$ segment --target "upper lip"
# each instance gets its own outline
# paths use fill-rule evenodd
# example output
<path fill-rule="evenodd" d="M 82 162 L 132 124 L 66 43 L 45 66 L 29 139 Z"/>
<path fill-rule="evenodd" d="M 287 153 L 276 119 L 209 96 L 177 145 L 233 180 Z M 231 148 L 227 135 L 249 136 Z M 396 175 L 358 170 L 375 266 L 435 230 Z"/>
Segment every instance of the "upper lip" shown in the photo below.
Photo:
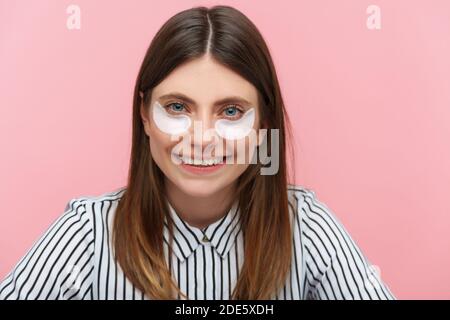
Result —
<path fill-rule="evenodd" d="M 175 155 L 175 156 L 183 159 L 200 160 L 206 161 L 209 160 L 213 160 L 226 158 L 231 156 L 232 155 L 227 155 L 219 156 L 208 158 L 199 158 L 187 157 L 176 154 L 172 154 Z"/>

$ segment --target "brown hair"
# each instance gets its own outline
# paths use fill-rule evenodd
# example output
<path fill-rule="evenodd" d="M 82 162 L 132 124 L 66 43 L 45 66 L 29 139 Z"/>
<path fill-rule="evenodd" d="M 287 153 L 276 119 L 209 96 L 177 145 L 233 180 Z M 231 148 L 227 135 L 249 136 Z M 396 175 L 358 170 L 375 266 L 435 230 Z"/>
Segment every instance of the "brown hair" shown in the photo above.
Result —
<path fill-rule="evenodd" d="M 151 157 L 148 138 L 145 132 L 140 114 L 141 99 L 147 106 L 151 97 L 151 90 L 179 65 L 208 53 L 220 63 L 236 72 L 257 88 L 261 117 L 268 129 L 274 128 L 279 129 L 279 172 L 274 175 L 260 175 L 261 163 L 251 164 L 237 180 L 242 229 L 244 237 L 244 261 L 230 299 L 268 299 L 284 285 L 291 264 L 292 232 L 289 217 L 287 193 L 286 136 L 285 122 L 289 124 L 272 59 L 266 44 L 256 27 L 244 14 L 229 6 L 215 6 L 211 8 L 197 7 L 182 11 L 170 18 L 155 35 L 147 51 L 138 75 L 134 91 L 133 110 L 132 146 L 127 188 L 120 201 L 114 218 L 113 237 L 115 257 L 129 280 L 152 299 L 174 299 L 177 293 L 188 299 L 180 290 L 172 277 L 166 262 L 163 249 L 163 220 L 169 213 L 164 192 L 164 175 Z M 270 155 L 270 131 L 268 130 L 268 151 Z M 169 245 L 169 255 L 172 256 L 172 247 Z M 172 221 L 168 219 L 169 226 L 172 231 Z M 145 93 L 142 99 L 139 92 Z"/>

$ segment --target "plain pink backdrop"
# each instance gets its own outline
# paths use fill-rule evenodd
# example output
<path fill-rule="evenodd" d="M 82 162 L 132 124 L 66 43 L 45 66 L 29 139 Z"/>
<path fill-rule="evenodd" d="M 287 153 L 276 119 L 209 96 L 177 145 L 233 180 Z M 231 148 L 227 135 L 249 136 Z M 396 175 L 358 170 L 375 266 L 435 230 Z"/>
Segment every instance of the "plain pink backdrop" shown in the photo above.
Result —
<path fill-rule="evenodd" d="M 162 24 L 175 13 L 196 5 L 230 4 L 245 13 L 258 27 L 269 45 L 277 70 L 286 104 L 295 129 L 297 182 L 314 190 L 319 199 L 335 212 L 372 263 L 379 267 L 383 279 L 399 299 L 450 299 L 450 1 L 361 1 L 170 1 L 49 1 L 0 0 L 0 211 L 0 278 L 5 275 L 44 231 L 62 212 L 68 200 L 77 196 L 100 194 L 125 185 L 130 147 L 132 93 L 137 72 L 150 41 Z M 372 3 L 381 7 L 381 30 L 368 30 L 366 8 Z M 66 9 L 71 3 L 81 7 L 81 30 L 68 30 Z"/>

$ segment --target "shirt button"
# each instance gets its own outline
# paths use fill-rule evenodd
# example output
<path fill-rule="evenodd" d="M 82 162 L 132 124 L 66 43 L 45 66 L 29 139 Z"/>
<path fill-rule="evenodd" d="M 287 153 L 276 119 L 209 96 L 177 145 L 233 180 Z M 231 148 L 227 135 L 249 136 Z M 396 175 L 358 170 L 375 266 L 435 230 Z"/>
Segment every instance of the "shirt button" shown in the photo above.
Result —
<path fill-rule="evenodd" d="M 205 234 L 202 240 L 204 242 L 209 242 L 209 240 Z"/>

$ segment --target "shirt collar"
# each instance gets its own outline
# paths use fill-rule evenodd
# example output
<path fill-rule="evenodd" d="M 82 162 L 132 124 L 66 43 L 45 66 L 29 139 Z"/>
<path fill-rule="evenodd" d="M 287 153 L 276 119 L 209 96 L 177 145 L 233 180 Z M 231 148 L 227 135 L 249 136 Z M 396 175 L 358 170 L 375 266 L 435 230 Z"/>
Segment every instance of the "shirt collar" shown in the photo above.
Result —
<path fill-rule="evenodd" d="M 225 216 L 202 229 L 190 225 L 179 216 L 174 209 L 171 204 L 167 201 L 171 218 L 173 222 L 173 251 L 181 262 L 189 257 L 203 241 L 204 237 L 210 241 L 211 245 L 223 259 L 232 246 L 235 241 L 236 237 L 240 230 L 240 212 L 237 199 Z M 165 217 L 164 226 L 164 238 L 167 245 L 169 244 L 169 231 L 167 223 L 167 217 Z"/>

